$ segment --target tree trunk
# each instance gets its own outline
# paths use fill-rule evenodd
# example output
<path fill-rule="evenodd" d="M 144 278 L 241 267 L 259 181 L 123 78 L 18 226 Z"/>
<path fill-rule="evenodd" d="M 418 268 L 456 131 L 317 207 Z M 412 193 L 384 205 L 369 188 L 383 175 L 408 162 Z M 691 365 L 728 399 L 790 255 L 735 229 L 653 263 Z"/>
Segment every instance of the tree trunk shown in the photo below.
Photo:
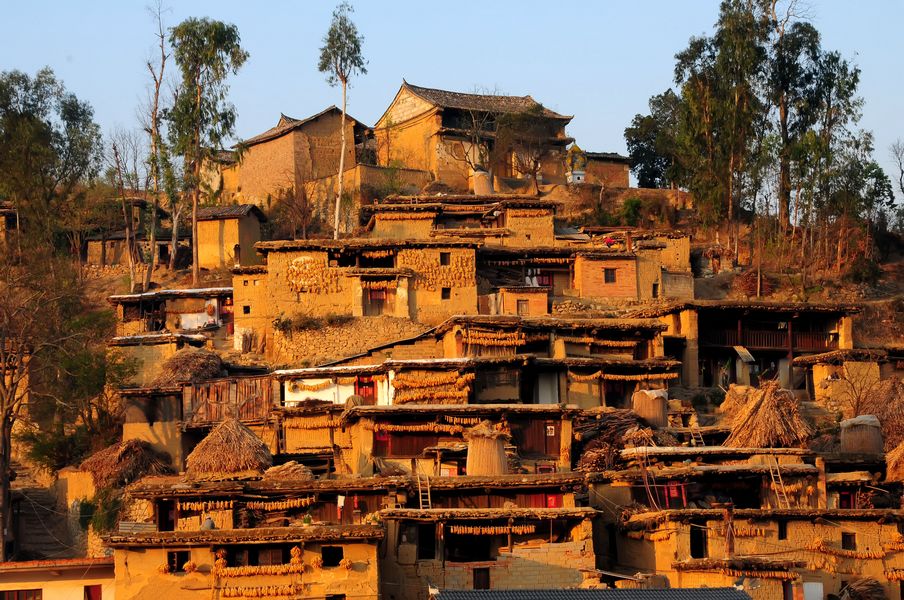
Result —
<path fill-rule="evenodd" d="M 341 123 L 340 140 L 341 138 L 341 150 L 339 163 L 338 184 L 337 196 L 335 201 L 334 220 L 334 239 L 338 239 L 339 235 L 339 230 L 340 210 L 343 192 L 344 182 L 344 171 L 346 147 L 346 129 L 345 125 L 347 100 L 347 83 L 343 78 L 342 83 L 342 100 Z"/>
<path fill-rule="evenodd" d="M 0 432 L 2 436 L 2 451 L 0 451 L 0 562 L 6 562 L 10 558 L 7 554 L 7 539 L 12 525 L 10 479 L 11 446 L 12 424 L 8 418 L 4 417 Z"/>
<path fill-rule="evenodd" d="M 113 145 L 114 156 L 116 164 L 117 176 L 124 220 L 126 253 L 128 257 L 130 289 L 130 293 L 135 292 L 135 276 L 134 253 L 132 247 L 132 237 L 131 233 L 132 217 L 126 202 L 124 185 L 122 160 L 117 145 Z"/>
<path fill-rule="evenodd" d="M 790 170 L 790 145 L 788 127 L 787 101 L 784 92 L 779 99 L 779 118 L 781 141 L 781 147 L 779 159 L 779 196 L 778 203 L 779 223 L 782 231 L 786 230 L 790 223 L 790 201 L 791 193 Z"/>
<path fill-rule="evenodd" d="M 169 269 L 171 272 L 175 270 L 176 264 L 176 256 L 178 248 L 179 224 L 179 219 L 181 215 L 181 209 L 171 201 L 170 203 L 172 224 L 172 228 L 170 246 Z"/>
<path fill-rule="evenodd" d="M 193 287 L 198 287 L 200 283 L 199 249 L 198 226 L 198 219 L 197 221 L 198 212 L 200 191 L 197 182 L 192 192 L 192 283 Z M 196 165 L 200 165 L 200 161 L 196 161 Z M 196 168 L 196 172 L 200 170 Z"/>

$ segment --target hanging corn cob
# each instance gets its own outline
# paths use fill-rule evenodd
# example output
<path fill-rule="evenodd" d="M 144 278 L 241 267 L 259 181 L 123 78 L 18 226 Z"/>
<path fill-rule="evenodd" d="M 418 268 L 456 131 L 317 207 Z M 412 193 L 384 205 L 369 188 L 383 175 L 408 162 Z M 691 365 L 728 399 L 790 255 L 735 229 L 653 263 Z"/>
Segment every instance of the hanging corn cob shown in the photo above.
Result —
<path fill-rule="evenodd" d="M 582 375 L 569 371 L 569 379 L 574 382 L 581 383 L 585 383 L 602 380 L 605 381 L 656 381 L 676 379 L 681 376 L 679 373 L 655 373 L 626 375 L 616 374 L 609 374 L 598 371 L 589 375 Z"/>
<path fill-rule="evenodd" d="M 191 502 L 177 501 L 177 508 L 181 511 L 189 511 L 204 512 L 230 510 L 234 507 L 234 502 L 230 500 L 228 501 L 199 501 Z"/>
<path fill-rule="evenodd" d="M 635 348 L 639 342 L 630 340 L 602 340 L 588 336 L 557 336 L 557 338 L 569 343 L 589 344 L 592 345 L 614 348 Z"/>
<path fill-rule="evenodd" d="M 823 540 L 816 540 L 805 547 L 812 552 L 819 552 L 843 558 L 864 559 L 884 559 L 887 554 L 885 550 L 871 551 L 866 551 L 848 550 L 831 547 Z"/>
<path fill-rule="evenodd" d="M 315 392 L 324 390 L 334 385 L 334 381 L 332 379 L 328 379 L 321 382 L 308 384 L 298 381 L 293 381 L 289 386 L 289 390 L 292 392 Z"/>
<path fill-rule="evenodd" d="M 459 434 L 463 432 L 463 426 L 434 423 L 402 425 L 393 424 L 377 423 L 370 426 L 366 426 L 374 431 L 381 432 L 422 432 L 445 433 Z"/>
<path fill-rule="evenodd" d="M 448 527 L 448 532 L 459 535 L 503 535 L 512 534 L 521 535 L 532 534 L 536 532 L 536 525 L 530 524 L 522 525 L 484 526 L 476 526 L 452 525 Z"/>
<path fill-rule="evenodd" d="M 225 587 L 220 590 L 220 597 L 229 598 L 238 598 L 242 597 L 251 598 L 282 597 L 295 596 L 303 592 L 303 587 L 295 584 L 288 585 L 249 587 Z"/>
<path fill-rule="evenodd" d="M 276 576 L 302 573 L 304 569 L 304 564 L 285 564 L 273 565 L 251 566 L 242 566 L 226 567 L 215 569 L 215 574 L 224 579 L 257 576 L 261 575 Z"/>
<path fill-rule="evenodd" d="M 308 418 L 296 418 L 288 419 L 284 421 L 284 428 L 289 429 L 295 429 L 308 430 L 340 427 L 341 423 L 340 420 L 328 417 Z"/>
<path fill-rule="evenodd" d="M 250 501 L 245 504 L 247 508 L 252 510 L 279 511 L 307 507 L 313 505 L 317 500 L 313 497 L 308 497 L 304 498 L 297 498 L 274 501 Z"/>

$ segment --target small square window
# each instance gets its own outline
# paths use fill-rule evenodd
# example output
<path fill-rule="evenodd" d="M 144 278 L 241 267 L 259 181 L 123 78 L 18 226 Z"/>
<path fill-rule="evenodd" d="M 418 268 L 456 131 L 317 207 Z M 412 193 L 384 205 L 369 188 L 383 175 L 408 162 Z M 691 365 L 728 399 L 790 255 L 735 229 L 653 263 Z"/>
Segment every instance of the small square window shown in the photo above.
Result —
<path fill-rule="evenodd" d="M 604 282 L 608 284 L 612 283 L 616 283 L 616 268 L 604 268 Z"/>
<path fill-rule="evenodd" d="M 528 315 L 529 311 L 529 304 L 528 300 L 517 300 L 517 304 L 516 311 L 518 316 L 524 316 Z"/>
<path fill-rule="evenodd" d="M 842 533 L 841 538 L 841 545 L 842 549 L 847 550 L 857 550 L 856 533 Z"/>
<path fill-rule="evenodd" d="M 246 279 L 242 281 L 244 286 L 248 286 L 249 282 L 250 281 Z"/>
<path fill-rule="evenodd" d="M 323 546 L 321 549 L 321 556 L 324 567 L 337 567 L 344 558 L 344 549 L 340 546 Z"/>
<path fill-rule="evenodd" d="M 440 266 L 447 266 L 451 264 L 451 252 L 440 252 Z"/>
<path fill-rule="evenodd" d="M 171 552 L 167 552 L 167 564 L 171 573 L 179 573 L 184 572 L 184 566 L 190 559 L 190 551 L 173 551 Z"/>
<path fill-rule="evenodd" d="M 444 288 L 441 288 L 441 299 L 443 300 L 447 300 L 451 299 L 451 288 L 446 287 L 442 287 Z"/>
<path fill-rule="evenodd" d="M 250 314 L 251 310 L 249 309 L 251 309 L 250 305 L 243 305 L 242 310 L 243 314 Z"/>

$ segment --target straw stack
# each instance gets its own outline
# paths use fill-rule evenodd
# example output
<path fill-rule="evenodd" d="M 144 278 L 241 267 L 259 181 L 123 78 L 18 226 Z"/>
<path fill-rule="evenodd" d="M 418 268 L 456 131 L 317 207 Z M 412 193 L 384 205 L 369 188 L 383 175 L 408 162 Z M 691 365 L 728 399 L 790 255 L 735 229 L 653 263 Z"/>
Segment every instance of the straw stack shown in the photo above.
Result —
<path fill-rule="evenodd" d="M 509 437 L 506 433 L 496 429 L 490 421 L 484 421 L 476 426 L 464 432 L 464 439 L 468 441 L 466 472 L 467 476 L 488 475 L 501 475 L 506 473 L 508 463 L 505 452 L 505 444 Z"/>

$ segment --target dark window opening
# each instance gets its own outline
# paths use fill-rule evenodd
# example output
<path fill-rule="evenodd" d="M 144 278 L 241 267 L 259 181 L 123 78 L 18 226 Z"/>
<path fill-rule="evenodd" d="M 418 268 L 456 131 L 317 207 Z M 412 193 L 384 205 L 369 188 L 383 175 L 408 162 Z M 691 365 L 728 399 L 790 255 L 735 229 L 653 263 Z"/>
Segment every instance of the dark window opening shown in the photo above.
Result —
<path fill-rule="evenodd" d="M 184 566 L 190 559 L 190 551 L 172 551 L 167 553 L 167 564 L 171 573 L 177 573 L 184 572 Z"/>
<path fill-rule="evenodd" d="M 250 305 L 243 305 L 242 310 L 244 315 L 245 314 L 250 314 L 251 310 L 251 309 Z"/>
<path fill-rule="evenodd" d="M 604 282 L 608 284 L 612 283 L 616 283 L 616 268 L 604 268 Z"/>
<path fill-rule="evenodd" d="M 856 533 L 842 533 L 841 538 L 841 545 L 842 549 L 847 550 L 857 550 Z"/>
<path fill-rule="evenodd" d="M 445 542 L 446 554 L 446 559 L 451 562 L 481 562 L 494 560 L 492 553 L 492 548 L 493 536 L 461 535 L 449 534 L 446 538 Z"/>
<path fill-rule="evenodd" d="M 344 557 L 344 551 L 342 546 L 323 546 L 321 549 L 321 556 L 324 567 L 334 567 L 338 566 Z"/>
<path fill-rule="evenodd" d="M 778 540 L 787 540 L 787 525 L 788 525 L 787 521 L 778 521 L 777 526 L 778 524 Z"/>
<path fill-rule="evenodd" d="M 656 282 L 652 284 L 652 298 L 658 298 L 659 296 L 659 284 L 660 283 Z"/>
<path fill-rule="evenodd" d="M 441 299 L 443 300 L 447 300 L 451 299 L 451 288 L 447 287 L 443 287 L 442 289 L 441 287 Z"/>
<path fill-rule="evenodd" d="M 436 525 L 432 523 L 428 524 L 419 524 L 417 530 L 417 560 L 432 560 L 436 558 Z"/>
<path fill-rule="evenodd" d="M 546 272 L 540 272 L 536 277 L 537 286 L 542 287 L 548 287 L 552 288 L 554 284 L 554 277 L 552 273 Z"/>
<path fill-rule="evenodd" d="M 90 585 L 84 586 L 84 600 L 102 600 L 102 585 L 98 584 Z"/>
<path fill-rule="evenodd" d="M 158 531 L 174 531 L 176 523 L 176 510 L 174 501 L 164 501 L 157 502 L 157 523 Z"/>
<path fill-rule="evenodd" d="M 517 300 L 516 311 L 517 315 L 521 316 L 525 316 L 529 314 L 529 304 L 528 300 Z"/>
<path fill-rule="evenodd" d="M 690 523 L 690 553 L 692 558 L 708 558 L 708 548 L 707 529 L 705 523 Z"/>
<path fill-rule="evenodd" d="M 440 266 L 447 266 L 451 264 L 451 252 L 440 252 Z"/>
<path fill-rule="evenodd" d="M 42 589 L 33 589 L 31 590 L 16 590 L 0 592 L 0 600 L 42 600 Z"/>
<path fill-rule="evenodd" d="M 344 594 L 329 594 L 325 596 L 325 600 L 346 600 L 346 595 Z"/>
<path fill-rule="evenodd" d="M 473 589 L 478 590 L 486 590 L 490 589 L 490 572 L 489 568 L 475 568 L 473 571 Z"/>
<path fill-rule="evenodd" d="M 840 491 L 839 494 L 839 500 L 838 504 L 840 509 L 851 509 L 855 508 L 854 504 L 854 493 L 849 491 Z"/>
<path fill-rule="evenodd" d="M 793 585 L 791 581 L 782 581 L 782 600 L 794 600 Z"/>

